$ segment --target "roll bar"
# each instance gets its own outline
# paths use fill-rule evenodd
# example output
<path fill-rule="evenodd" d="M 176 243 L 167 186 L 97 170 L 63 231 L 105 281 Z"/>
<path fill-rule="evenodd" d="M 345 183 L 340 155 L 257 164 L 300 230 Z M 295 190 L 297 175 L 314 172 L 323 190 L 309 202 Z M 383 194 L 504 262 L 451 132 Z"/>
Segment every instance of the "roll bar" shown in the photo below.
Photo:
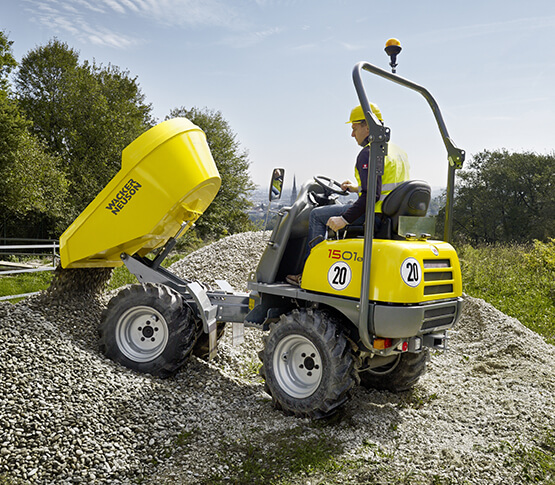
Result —
<path fill-rule="evenodd" d="M 382 69 L 367 62 L 358 62 L 353 69 L 353 82 L 369 128 L 370 154 L 367 189 L 369 194 L 376 194 L 377 175 L 383 173 L 384 159 L 387 154 L 387 145 L 390 135 L 390 129 L 377 119 L 371 110 L 369 101 L 361 77 L 362 70 L 366 71 L 420 93 L 427 101 L 435 117 L 442 138 L 447 151 L 447 156 L 449 164 L 448 171 L 446 210 L 444 233 L 444 240 L 450 243 L 452 235 L 452 218 L 455 174 L 455 170 L 462 168 L 465 157 L 464 150 L 457 148 L 450 137 L 438 104 L 428 90 L 418 84 Z M 368 325 L 370 274 L 375 210 L 374 197 L 367 197 L 365 239 L 361 290 L 359 322 L 359 329 L 367 329 Z"/>

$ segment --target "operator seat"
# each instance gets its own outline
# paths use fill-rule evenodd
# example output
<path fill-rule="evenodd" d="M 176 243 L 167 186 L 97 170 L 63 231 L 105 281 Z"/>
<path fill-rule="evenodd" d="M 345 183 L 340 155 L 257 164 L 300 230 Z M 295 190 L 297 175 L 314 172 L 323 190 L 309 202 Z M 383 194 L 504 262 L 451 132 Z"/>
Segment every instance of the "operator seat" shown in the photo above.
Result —
<path fill-rule="evenodd" d="M 404 182 L 387 195 L 382 204 L 382 213 L 376 213 L 375 218 L 382 218 L 382 224 L 379 231 L 375 234 L 375 238 L 382 239 L 404 239 L 397 234 L 399 220 L 399 216 L 417 216 L 422 217 L 426 215 L 431 196 L 431 187 L 424 181 L 413 180 Z M 343 237 L 347 238 L 364 237 L 364 225 L 347 225 L 344 230 Z"/>
<path fill-rule="evenodd" d="M 423 217 L 426 215 L 431 197 L 431 188 L 426 182 L 418 180 L 410 180 L 403 183 L 390 192 L 384 200 L 382 206 L 382 225 L 379 232 L 375 237 L 382 239 L 405 239 L 397 234 L 400 216 L 414 216 Z"/>

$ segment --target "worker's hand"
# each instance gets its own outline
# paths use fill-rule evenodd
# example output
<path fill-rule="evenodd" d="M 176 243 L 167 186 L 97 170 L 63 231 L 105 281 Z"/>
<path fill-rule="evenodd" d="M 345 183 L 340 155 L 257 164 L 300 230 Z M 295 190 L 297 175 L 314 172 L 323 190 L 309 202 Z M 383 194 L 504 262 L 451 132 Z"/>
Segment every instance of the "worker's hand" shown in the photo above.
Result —
<path fill-rule="evenodd" d="M 337 232 L 343 228 L 348 224 L 346 220 L 341 216 L 335 216 L 337 217 L 332 217 L 328 219 L 327 224 L 331 229 Z"/>
<path fill-rule="evenodd" d="M 354 183 L 349 180 L 345 180 L 341 185 L 341 189 L 345 191 L 345 190 L 351 192 L 357 192 L 360 190 L 359 189 L 358 185 L 352 184 Z"/>

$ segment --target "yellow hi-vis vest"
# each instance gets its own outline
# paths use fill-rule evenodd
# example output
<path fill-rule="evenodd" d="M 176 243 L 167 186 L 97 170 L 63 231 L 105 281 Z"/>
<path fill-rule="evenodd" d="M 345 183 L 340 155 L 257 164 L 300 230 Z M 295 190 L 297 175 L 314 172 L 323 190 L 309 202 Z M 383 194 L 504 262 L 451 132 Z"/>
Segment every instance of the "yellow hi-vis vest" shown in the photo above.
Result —
<path fill-rule="evenodd" d="M 382 176 L 382 189 L 379 199 L 376 203 L 375 208 L 375 213 L 381 213 L 381 207 L 386 196 L 393 190 L 404 182 L 410 179 L 409 173 L 410 169 L 407 153 L 393 143 L 388 142 L 388 154 L 385 159 L 384 168 L 384 172 Z M 361 187 L 361 182 L 360 175 L 355 166 L 355 176 L 359 187 Z"/>

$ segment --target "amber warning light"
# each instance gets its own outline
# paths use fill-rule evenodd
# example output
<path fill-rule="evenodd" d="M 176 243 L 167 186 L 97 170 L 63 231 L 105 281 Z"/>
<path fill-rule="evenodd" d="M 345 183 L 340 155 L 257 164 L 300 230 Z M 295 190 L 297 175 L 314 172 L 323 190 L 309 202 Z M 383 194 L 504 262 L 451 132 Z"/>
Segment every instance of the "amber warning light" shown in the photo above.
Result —
<path fill-rule="evenodd" d="M 385 51 L 390 58 L 390 65 L 392 69 L 392 73 L 396 73 L 397 61 L 397 55 L 401 52 L 402 48 L 399 40 L 395 38 L 390 38 L 392 39 L 387 40 L 385 47 Z"/>

